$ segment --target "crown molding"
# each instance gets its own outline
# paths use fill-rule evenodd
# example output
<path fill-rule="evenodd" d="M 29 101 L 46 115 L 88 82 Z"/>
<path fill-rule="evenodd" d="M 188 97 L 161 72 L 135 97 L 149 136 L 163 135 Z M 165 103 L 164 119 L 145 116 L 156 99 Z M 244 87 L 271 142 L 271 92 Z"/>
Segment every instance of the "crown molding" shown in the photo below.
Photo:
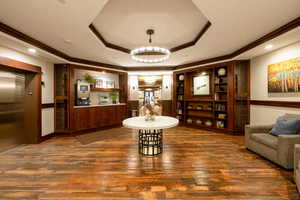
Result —
<path fill-rule="evenodd" d="M 267 34 L 255 41 L 250 43 L 243 47 L 229 54 L 207 59 L 175 66 L 170 67 L 166 66 L 152 67 L 127 67 L 98 62 L 79 58 L 72 57 L 29 36 L 1 22 L 0 23 L 0 31 L 15 38 L 34 46 L 43 50 L 49 53 L 64 59 L 70 62 L 79 64 L 90 65 L 99 67 L 108 68 L 112 70 L 131 71 L 172 71 L 177 70 L 175 71 L 180 71 L 193 66 L 201 65 L 228 60 L 232 59 L 237 56 L 264 43 L 273 39 L 279 36 L 300 26 L 300 17 L 299 17 L 271 32 Z M 204 33 L 198 35 L 199 40 L 203 35 L 208 29 L 210 25 L 206 24 L 206 28 L 201 31 Z"/>
<path fill-rule="evenodd" d="M 229 54 L 212 58 L 207 59 L 199 61 L 189 63 L 180 65 L 177 66 L 175 70 L 182 70 L 188 67 L 189 67 L 206 64 L 214 62 L 218 62 L 220 61 L 233 59 L 235 57 L 262 44 L 275 38 L 300 26 L 300 17 L 298 17 L 290 22 L 267 34 L 258 39 L 235 51 Z"/>

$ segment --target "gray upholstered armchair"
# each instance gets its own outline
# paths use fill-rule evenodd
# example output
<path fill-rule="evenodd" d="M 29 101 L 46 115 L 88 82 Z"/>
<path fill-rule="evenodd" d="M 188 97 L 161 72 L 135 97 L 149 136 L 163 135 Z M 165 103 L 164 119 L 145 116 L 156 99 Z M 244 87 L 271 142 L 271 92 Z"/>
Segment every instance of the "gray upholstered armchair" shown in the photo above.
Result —
<path fill-rule="evenodd" d="M 295 144 L 300 144 L 300 134 L 294 135 L 286 135 L 274 136 L 268 133 L 271 129 L 273 125 L 263 126 L 253 126 L 247 125 L 245 128 L 245 144 L 248 149 L 270 160 L 287 169 L 291 169 L 294 168 L 294 148 Z"/>
<path fill-rule="evenodd" d="M 298 191 L 300 191 L 300 144 L 296 144 L 295 146 L 294 157 L 294 179 L 297 186 Z"/>

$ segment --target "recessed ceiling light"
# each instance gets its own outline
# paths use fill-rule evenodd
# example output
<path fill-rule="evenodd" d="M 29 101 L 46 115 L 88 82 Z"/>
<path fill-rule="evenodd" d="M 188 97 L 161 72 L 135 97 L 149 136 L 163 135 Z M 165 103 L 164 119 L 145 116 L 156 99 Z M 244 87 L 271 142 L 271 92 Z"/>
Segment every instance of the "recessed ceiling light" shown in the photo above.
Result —
<path fill-rule="evenodd" d="M 269 44 L 270 45 L 266 45 L 265 48 L 266 49 L 272 49 L 273 47 L 273 45 Z"/>
<path fill-rule="evenodd" d="M 32 48 L 28 48 L 28 52 L 34 54 L 36 53 L 36 49 Z"/>
<path fill-rule="evenodd" d="M 68 44 L 71 44 L 73 42 L 71 40 L 67 39 L 65 39 L 64 42 Z"/>

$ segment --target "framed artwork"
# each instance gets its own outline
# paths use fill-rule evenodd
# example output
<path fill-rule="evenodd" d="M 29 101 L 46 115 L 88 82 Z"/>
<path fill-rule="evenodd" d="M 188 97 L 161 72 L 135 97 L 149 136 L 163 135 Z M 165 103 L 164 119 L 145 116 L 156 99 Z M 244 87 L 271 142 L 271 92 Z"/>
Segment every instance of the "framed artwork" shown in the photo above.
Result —
<path fill-rule="evenodd" d="M 106 83 L 106 88 L 115 88 L 115 81 L 109 80 L 107 80 Z"/>
<path fill-rule="evenodd" d="M 300 57 L 297 58 L 269 65 L 268 68 L 268 92 L 271 93 L 293 93 L 300 92 Z"/>
<path fill-rule="evenodd" d="M 195 96 L 210 95 L 210 76 L 208 75 L 199 75 L 201 76 L 197 76 L 193 77 L 193 95 Z"/>
<path fill-rule="evenodd" d="M 95 87 L 98 88 L 103 88 L 104 87 L 103 84 L 103 80 L 101 79 L 97 79 L 96 82 Z"/>

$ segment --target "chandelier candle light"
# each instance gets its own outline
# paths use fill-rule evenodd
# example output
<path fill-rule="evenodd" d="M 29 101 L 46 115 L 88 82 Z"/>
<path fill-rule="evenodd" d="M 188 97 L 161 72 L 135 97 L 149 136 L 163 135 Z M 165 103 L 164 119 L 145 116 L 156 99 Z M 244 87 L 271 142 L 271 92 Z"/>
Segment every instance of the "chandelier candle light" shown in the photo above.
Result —
<path fill-rule="evenodd" d="M 169 50 L 165 48 L 154 46 L 145 46 L 147 47 L 142 47 L 133 49 L 130 54 L 131 54 L 132 59 L 138 62 L 145 63 L 160 63 L 165 61 L 169 58 L 171 54 L 170 50 Z M 151 45 L 152 41 L 151 35 L 154 34 L 154 30 L 152 29 L 150 29 L 146 32 L 149 36 L 149 42 Z M 149 59 L 146 58 L 142 58 L 141 56 L 148 56 L 150 55 L 156 56 L 160 56 L 162 57 Z"/>

